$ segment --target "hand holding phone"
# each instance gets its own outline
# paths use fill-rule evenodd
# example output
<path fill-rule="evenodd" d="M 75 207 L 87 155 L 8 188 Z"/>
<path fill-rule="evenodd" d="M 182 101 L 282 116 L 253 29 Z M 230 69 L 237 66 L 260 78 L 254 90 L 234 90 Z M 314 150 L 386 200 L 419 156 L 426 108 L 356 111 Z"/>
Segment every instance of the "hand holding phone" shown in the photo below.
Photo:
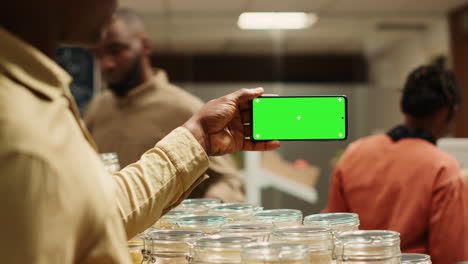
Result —
<path fill-rule="evenodd" d="M 256 98 L 251 101 L 252 107 L 252 135 L 251 139 L 255 141 L 276 140 L 290 141 L 295 140 L 343 140 L 347 139 L 348 130 L 347 127 L 347 96 L 267 96 Z"/>

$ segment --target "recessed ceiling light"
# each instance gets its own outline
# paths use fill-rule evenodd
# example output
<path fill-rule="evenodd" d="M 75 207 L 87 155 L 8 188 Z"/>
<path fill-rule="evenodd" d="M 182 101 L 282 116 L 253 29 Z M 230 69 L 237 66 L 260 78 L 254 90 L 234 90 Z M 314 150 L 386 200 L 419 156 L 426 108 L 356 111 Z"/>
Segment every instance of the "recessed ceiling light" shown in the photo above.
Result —
<path fill-rule="evenodd" d="M 238 25 L 241 29 L 248 30 L 273 30 L 277 29 L 292 30 L 304 29 L 309 27 L 316 23 L 318 19 L 317 15 L 312 13 L 296 12 L 245 12 L 240 15 L 238 21 Z"/>

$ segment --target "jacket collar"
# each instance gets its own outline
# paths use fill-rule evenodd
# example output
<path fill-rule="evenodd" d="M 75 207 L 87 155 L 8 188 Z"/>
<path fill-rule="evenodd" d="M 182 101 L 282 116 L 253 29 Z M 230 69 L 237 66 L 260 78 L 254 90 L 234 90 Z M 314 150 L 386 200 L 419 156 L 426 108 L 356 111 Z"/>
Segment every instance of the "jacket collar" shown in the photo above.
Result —
<path fill-rule="evenodd" d="M 47 99 L 51 101 L 60 97 L 65 97 L 69 104 L 69 108 L 72 113 L 85 137 L 91 146 L 96 149 L 94 142 L 87 130 L 82 124 L 80 115 L 75 102 L 71 94 L 69 87 L 72 81 L 71 76 L 56 63 L 40 51 L 32 46 L 16 37 L 0 26 L 0 71 L 14 81 L 22 84 L 27 89 L 29 89 Z"/>
<path fill-rule="evenodd" d="M 10 78 L 19 83 L 50 100 L 56 97 L 64 94 L 70 96 L 69 86 L 72 80 L 71 76 L 66 72 L 55 62 L 40 51 L 7 31 L 0 26 L 0 70 Z"/>

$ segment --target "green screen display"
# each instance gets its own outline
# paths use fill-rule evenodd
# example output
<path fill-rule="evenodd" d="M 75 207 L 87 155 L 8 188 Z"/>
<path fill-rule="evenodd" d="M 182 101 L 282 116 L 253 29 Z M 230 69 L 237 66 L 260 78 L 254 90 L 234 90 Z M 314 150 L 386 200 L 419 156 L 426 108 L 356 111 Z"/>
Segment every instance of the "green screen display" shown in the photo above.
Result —
<path fill-rule="evenodd" d="M 252 138 L 255 140 L 343 140 L 347 138 L 347 98 L 344 96 L 317 96 L 315 97 L 262 97 L 252 100 Z"/>

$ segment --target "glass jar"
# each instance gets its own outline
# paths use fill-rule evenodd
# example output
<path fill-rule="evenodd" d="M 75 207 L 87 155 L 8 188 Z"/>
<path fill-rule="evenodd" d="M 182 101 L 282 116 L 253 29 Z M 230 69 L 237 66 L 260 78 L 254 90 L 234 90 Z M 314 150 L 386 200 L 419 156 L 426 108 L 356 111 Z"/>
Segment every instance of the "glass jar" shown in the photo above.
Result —
<path fill-rule="evenodd" d="M 275 210 L 267 210 L 255 213 L 252 219 L 253 222 L 260 223 L 268 223 L 272 224 L 276 227 L 289 226 L 297 226 L 302 224 L 303 216 L 301 210 L 283 209 L 277 209 Z"/>
<path fill-rule="evenodd" d="M 431 259 L 429 255 L 421 254 L 402 254 L 401 260 L 401 264 L 432 264 Z"/>
<path fill-rule="evenodd" d="M 332 261 L 332 255 L 333 245 L 332 234 L 330 229 L 326 227 L 309 227 L 300 226 L 294 227 L 278 228 L 273 231 L 271 239 L 272 242 L 292 243 L 301 244 L 307 245 L 309 249 L 309 262 L 316 264 L 330 264 Z"/>
<path fill-rule="evenodd" d="M 326 214 L 315 214 L 305 217 L 304 222 L 304 226 L 317 227 L 327 227 L 331 229 L 335 233 L 337 232 L 354 231 L 358 230 L 360 224 L 358 215 L 353 213 L 328 213 Z"/>
<path fill-rule="evenodd" d="M 224 204 L 213 208 L 209 210 L 210 215 L 211 214 L 222 215 L 228 218 L 232 219 L 232 221 L 237 222 L 245 222 L 250 220 L 255 213 L 262 210 L 263 208 L 261 207 L 248 204 L 237 204 L 231 203 L 229 204 Z"/>
<path fill-rule="evenodd" d="M 251 224 L 232 224 L 224 225 L 220 231 L 220 235 L 229 236 L 233 236 L 250 237 L 255 239 L 259 242 L 264 242 L 268 241 L 273 227 L 271 224 L 257 224 L 253 223 Z"/>
<path fill-rule="evenodd" d="M 195 242 L 192 248 L 191 252 L 192 264 L 216 264 L 220 263 L 225 264 L 237 264 L 241 263 L 241 258 L 240 253 L 243 246 L 251 243 L 256 241 L 255 239 L 246 237 L 222 237 L 203 238 Z"/>
<path fill-rule="evenodd" d="M 120 170 L 120 166 L 119 162 L 118 155 L 117 153 L 103 153 L 101 154 L 100 155 L 101 159 L 104 164 L 105 167 L 108 172 L 112 173 L 116 172 Z"/>
<path fill-rule="evenodd" d="M 323 227 L 330 228 L 333 235 L 333 245 L 335 242 L 335 238 L 336 234 L 340 232 L 353 231 L 357 231 L 360 223 L 358 215 L 353 213 L 327 213 L 325 214 L 315 214 L 305 217 L 304 222 L 304 226 L 311 227 L 319 227 L 317 228 Z M 332 253 L 333 257 L 336 258 L 336 253 Z"/>
<path fill-rule="evenodd" d="M 353 231 L 338 233 L 335 239 L 335 251 L 337 263 L 362 263 L 385 264 L 399 264 L 401 259 L 400 244 L 400 238 L 399 233 L 391 231 L 383 231 L 375 230 L 373 231 Z"/>
<path fill-rule="evenodd" d="M 175 222 L 175 229 L 186 230 L 194 230 L 201 231 L 208 235 L 218 233 L 220 230 L 222 225 L 226 224 L 228 220 L 226 217 L 217 215 L 197 215 L 193 216 L 190 216 L 178 218 Z"/>
<path fill-rule="evenodd" d="M 214 199 L 186 199 L 175 209 L 178 210 L 189 211 L 194 214 L 199 215 L 208 214 L 209 209 L 215 207 L 219 206 L 222 204 L 220 200 Z"/>
<path fill-rule="evenodd" d="M 175 225 L 175 222 L 178 218 L 188 216 L 192 216 L 193 214 L 192 212 L 184 210 L 171 210 L 166 214 L 159 219 L 155 224 L 154 227 L 164 229 L 173 229 Z"/>
<path fill-rule="evenodd" d="M 189 262 L 190 248 L 191 244 L 202 237 L 203 233 L 199 231 L 166 230 L 157 230 L 148 232 L 143 235 L 144 241 L 143 259 L 148 263 L 165 264 L 188 264 Z"/>
<path fill-rule="evenodd" d="M 132 264 L 141 264 L 143 260 L 143 254 L 144 244 L 141 242 L 135 242 L 129 241 L 128 244 L 129 252 L 132 262 Z"/>
<path fill-rule="evenodd" d="M 262 243 L 256 243 L 248 245 L 243 248 L 241 252 L 241 258 L 243 264 L 266 264 L 264 263 L 273 264 L 309 264 L 308 255 L 308 250 L 307 246 L 301 244 L 281 243 L 270 243 L 264 242 Z"/>

